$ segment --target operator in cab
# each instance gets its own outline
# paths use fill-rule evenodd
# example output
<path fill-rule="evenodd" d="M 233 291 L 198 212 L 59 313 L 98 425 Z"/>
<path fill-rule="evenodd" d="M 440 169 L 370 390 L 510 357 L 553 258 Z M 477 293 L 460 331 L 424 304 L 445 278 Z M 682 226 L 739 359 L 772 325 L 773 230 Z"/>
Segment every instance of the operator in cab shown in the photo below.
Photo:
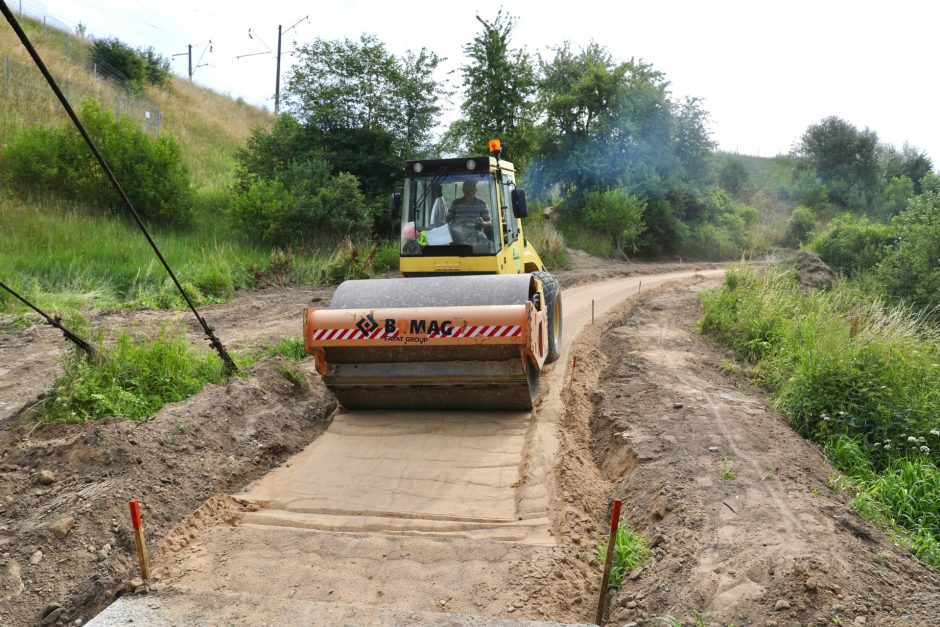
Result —
<path fill-rule="evenodd" d="M 447 223 L 454 223 L 464 225 L 475 225 L 476 229 L 481 230 L 487 235 L 492 237 L 492 223 L 488 207 L 484 201 L 476 197 L 477 182 L 473 180 L 464 180 L 462 187 L 463 196 L 452 201 L 446 217 Z"/>

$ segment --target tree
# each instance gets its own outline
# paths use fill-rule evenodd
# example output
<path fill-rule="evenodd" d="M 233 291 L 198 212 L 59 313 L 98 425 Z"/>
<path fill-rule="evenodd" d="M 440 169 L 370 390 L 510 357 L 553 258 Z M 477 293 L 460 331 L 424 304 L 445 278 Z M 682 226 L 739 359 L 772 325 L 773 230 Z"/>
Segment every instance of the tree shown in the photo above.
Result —
<path fill-rule="evenodd" d="M 881 175 L 878 156 L 878 138 L 875 132 L 867 128 L 861 131 L 849 122 L 835 116 L 831 116 L 808 128 L 797 147 L 797 155 L 803 160 L 802 169 L 813 171 L 827 187 L 829 201 L 843 207 L 858 210 L 871 208 L 876 200 L 880 191 Z"/>
<path fill-rule="evenodd" d="M 625 255 L 626 251 L 636 252 L 639 238 L 645 229 L 643 214 L 646 208 L 646 201 L 632 195 L 624 188 L 604 191 L 596 191 L 588 193 L 585 198 L 585 212 L 588 227 L 611 238 L 618 253 Z"/>
<path fill-rule="evenodd" d="M 750 181 L 750 176 L 741 158 L 734 156 L 725 159 L 723 164 L 719 167 L 718 178 L 721 186 L 730 193 L 735 196 L 739 196 L 745 193 L 748 188 Z"/>
<path fill-rule="evenodd" d="M 430 137 L 441 109 L 440 101 L 446 93 L 446 86 L 435 80 L 434 73 L 443 59 L 423 48 L 417 53 L 409 52 L 401 59 L 387 51 L 384 44 L 373 35 L 363 34 L 358 41 L 317 39 L 298 48 L 298 63 L 293 67 L 285 92 L 285 103 L 305 128 L 321 136 L 335 138 L 343 134 L 365 131 L 373 136 L 385 134 L 392 138 L 392 147 L 399 160 L 425 154 L 430 148 Z"/>
<path fill-rule="evenodd" d="M 463 80 L 464 96 L 461 108 L 462 118 L 452 125 L 448 133 L 452 142 L 463 151 L 472 154 L 488 154 L 488 139 L 501 138 L 504 156 L 520 167 L 524 167 L 530 159 L 534 148 L 534 134 L 536 78 L 533 63 L 524 48 L 512 48 L 511 43 L 512 33 L 517 20 L 500 10 L 490 23 L 476 15 L 482 29 L 472 41 L 463 47 L 469 62 L 461 68 Z"/>

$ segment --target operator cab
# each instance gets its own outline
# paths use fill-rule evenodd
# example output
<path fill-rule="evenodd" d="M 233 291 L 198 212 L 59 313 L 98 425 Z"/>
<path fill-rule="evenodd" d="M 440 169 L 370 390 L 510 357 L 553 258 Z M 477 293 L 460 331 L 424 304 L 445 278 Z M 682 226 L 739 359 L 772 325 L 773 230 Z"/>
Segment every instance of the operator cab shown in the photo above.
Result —
<path fill-rule="evenodd" d="M 391 210 L 394 217 L 400 206 L 402 212 L 401 257 L 448 257 L 492 256 L 518 239 L 520 211 L 509 209 L 510 199 L 516 200 L 513 164 L 491 157 L 406 161 L 404 193 L 393 197 Z"/>

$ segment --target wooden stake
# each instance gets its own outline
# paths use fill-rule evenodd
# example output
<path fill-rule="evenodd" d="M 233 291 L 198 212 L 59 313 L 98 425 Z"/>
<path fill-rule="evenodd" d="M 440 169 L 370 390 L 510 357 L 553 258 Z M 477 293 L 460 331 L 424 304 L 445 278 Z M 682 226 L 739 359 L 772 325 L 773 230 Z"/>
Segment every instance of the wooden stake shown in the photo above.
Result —
<path fill-rule="evenodd" d="M 594 324 L 595 316 L 595 301 L 596 300 L 592 299 L 592 317 L 591 322 L 592 326 Z"/>
<path fill-rule="evenodd" d="M 131 516 L 140 568 L 142 577 L 145 581 L 149 582 L 151 578 L 147 550 L 142 528 L 142 522 L 139 502 L 136 498 L 132 498 L 129 503 Z"/>
<path fill-rule="evenodd" d="M 617 499 L 613 502 L 611 517 L 610 532 L 605 561 L 597 612 L 595 621 L 597 625 L 601 625 L 605 614 L 608 588 L 613 555 L 615 547 L 617 531 L 619 524 L 621 509 L 621 500 Z"/>

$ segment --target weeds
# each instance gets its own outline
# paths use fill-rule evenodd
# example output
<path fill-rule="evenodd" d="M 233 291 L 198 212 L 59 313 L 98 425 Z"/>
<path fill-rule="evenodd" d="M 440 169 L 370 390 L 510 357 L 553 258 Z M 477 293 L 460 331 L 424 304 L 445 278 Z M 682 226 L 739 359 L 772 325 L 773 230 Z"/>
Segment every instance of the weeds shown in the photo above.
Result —
<path fill-rule="evenodd" d="M 286 338 L 269 348 L 264 352 L 264 356 L 280 355 L 292 361 L 297 362 L 301 361 L 307 356 L 304 349 L 302 338 Z"/>
<path fill-rule="evenodd" d="M 727 457 L 722 458 L 722 467 L 721 478 L 724 480 L 734 480 L 737 474 L 730 469 L 730 463 Z"/>
<path fill-rule="evenodd" d="M 153 339 L 137 338 L 121 333 L 113 346 L 102 350 L 104 361 L 100 364 L 91 364 L 84 356 L 73 355 L 66 359 L 64 376 L 59 378 L 41 405 L 39 421 L 77 423 L 113 416 L 119 416 L 139 420 L 147 418 L 165 404 L 182 400 L 198 392 L 207 383 L 221 383 L 225 379 L 221 360 L 214 354 L 202 354 L 191 348 L 184 335 L 173 335 L 164 331 Z M 185 424 L 177 423 L 177 432 L 185 433 Z"/>
<path fill-rule="evenodd" d="M 292 383 L 295 389 L 300 391 L 308 389 L 308 383 L 304 373 L 291 363 L 282 363 L 277 366 L 278 372 L 287 380 Z"/>
<path fill-rule="evenodd" d="M 610 587 L 619 589 L 625 576 L 635 569 L 644 565 L 651 556 L 651 552 L 644 537 L 640 534 L 630 529 L 626 520 L 622 520 L 619 524 L 615 538 L 615 544 L 610 573 Z M 598 544 L 595 559 L 603 564 L 607 551 L 607 541 Z"/>

